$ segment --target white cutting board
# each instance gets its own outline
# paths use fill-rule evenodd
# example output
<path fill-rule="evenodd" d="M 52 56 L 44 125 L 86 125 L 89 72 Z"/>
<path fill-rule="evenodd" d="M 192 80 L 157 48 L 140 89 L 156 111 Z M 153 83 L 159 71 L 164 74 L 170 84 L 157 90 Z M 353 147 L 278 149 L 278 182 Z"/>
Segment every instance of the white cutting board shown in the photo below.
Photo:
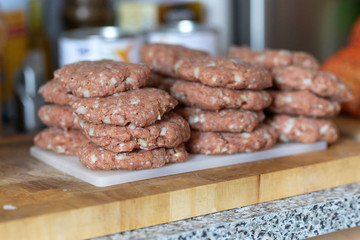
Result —
<path fill-rule="evenodd" d="M 37 147 L 31 147 L 30 152 L 32 156 L 62 171 L 75 177 L 98 187 L 104 187 L 124 183 L 170 175 L 207 169 L 231 165 L 248 162 L 292 155 L 302 153 L 323 150 L 327 148 L 327 142 L 318 142 L 313 144 L 291 143 L 287 143 L 277 144 L 274 148 L 260 152 L 250 153 L 244 153 L 229 155 L 212 156 L 200 155 L 190 155 L 188 160 L 183 163 L 170 164 L 166 165 L 161 168 L 135 171 L 123 170 L 113 170 L 109 171 L 97 170 L 92 170 L 88 169 L 81 164 L 78 157 L 61 155 L 50 151 L 41 149 Z"/>

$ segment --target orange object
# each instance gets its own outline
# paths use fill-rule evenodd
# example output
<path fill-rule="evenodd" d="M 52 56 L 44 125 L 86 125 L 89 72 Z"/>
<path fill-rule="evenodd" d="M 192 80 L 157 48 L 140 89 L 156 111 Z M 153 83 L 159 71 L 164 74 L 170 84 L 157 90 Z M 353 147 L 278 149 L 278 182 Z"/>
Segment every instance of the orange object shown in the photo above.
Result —
<path fill-rule="evenodd" d="M 4 53 L 5 44 L 7 36 L 7 31 L 5 22 L 2 16 L 2 14 L 0 11 L 0 134 L 1 136 L 2 128 L 2 84 L 4 81 L 3 67 Z"/>
<path fill-rule="evenodd" d="M 349 46 L 342 49 L 328 59 L 322 66 L 322 70 L 326 71 L 331 72 L 340 77 L 351 87 L 353 94 L 354 98 L 353 100 L 342 105 L 342 110 L 352 115 L 360 118 L 360 17 L 355 23 L 351 34 L 349 38 Z"/>
<path fill-rule="evenodd" d="M 323 70 L 331 72 L 340 77 L 351 87 L 353 94 L 354 98 L 353 100 L 342 105 L 342 110 L 350 114 L 355 116 L 360 117 L 360 43 L 359 46 L 350 46 L 345 48 L 341 50 L 330 58 L 323 64 L 322 68 Z"/>
<path fill-rule="evenodd" d="M 356 46 L 360 46 L 360 18 L 358 18 L 354 24 L 350 35 L 349 38 L 349 45 L 353 46 L 358 45 Z"/>
<path fill-rule="evenodd" d="M 115 52 L 119 57 L 119 58 L 123 60 L 121 61 L 127 62 L 131 62 L 131 60 L 129 56 L 130 56 L 130 52 L 133 48 L 133 44 L 130 43 L 130 44 L 123 49 L 116 49 Z"/>
<path fill-rule="evenodd" d="M 7 40 L 5 46 L 3 67 L 4 69 L 5 80 L 4 82 L 2 91 L 4 100 L 7 100 L 13 97 L 13 79 L 15 70 L 19 67 L 22 61 L 26 55 L 28 50 L 28 39 L 25 26 L 26 20 L 25 12 L 20 10 L 15 11 L 3 12 L 3 17 L 7 26 Z"/>

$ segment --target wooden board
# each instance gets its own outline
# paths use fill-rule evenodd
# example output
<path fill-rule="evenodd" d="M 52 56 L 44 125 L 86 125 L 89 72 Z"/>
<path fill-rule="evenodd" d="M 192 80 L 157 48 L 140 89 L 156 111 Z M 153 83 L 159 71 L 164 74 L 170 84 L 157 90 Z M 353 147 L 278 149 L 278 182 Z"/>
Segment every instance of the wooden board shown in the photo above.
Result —
<path fill-rule="evenodd" d="M 330 146 L 328 150 L 229 166 L 129 183 L 103 188 L 97 188 L 58 171 L 30 157 L 28 152 L 31 143 L 14 143 L 0 146 L 0 206 L 7 204 L 15 206 L 15 210 L 0 209 L 0 235 L 2 239 L 83 239 L 167 222 L 262 202 L 296 195 L 360 181 L 360 144 L 351 140 L 341 139 L 338 144 Z"/>

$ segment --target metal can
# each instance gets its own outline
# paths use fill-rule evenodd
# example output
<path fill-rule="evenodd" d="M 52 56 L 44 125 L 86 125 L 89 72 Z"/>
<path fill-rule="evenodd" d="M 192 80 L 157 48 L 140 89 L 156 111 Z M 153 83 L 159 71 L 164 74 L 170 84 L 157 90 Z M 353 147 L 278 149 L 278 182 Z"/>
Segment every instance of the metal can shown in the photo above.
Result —
<path fill-rule="evenodd" d="M 83 60 L 90 60 L 111 59 L 126 62 L 139 62 L 139 52 L 140 48 L 144 42 L 144 38 L 143 35 L 134 35 L 123 33 L 118 27 L 102 27 L 98 28 L 88 28 L 71 30 L 63 33 L 59 41 L 59 65 L 61 66 Z"/>
<path fill-rule="evenodd" d="M 160 43 L 179 44 L 191 48 L 205 51 L 209 53 L 214 56 L 218 55 L 218 36 L 217 31 L 209 27 L 186 20 L 171 24 L 162 27 L 157 31 L 151 32 L 147 34 L 147 41 L 150 43 Z"/>

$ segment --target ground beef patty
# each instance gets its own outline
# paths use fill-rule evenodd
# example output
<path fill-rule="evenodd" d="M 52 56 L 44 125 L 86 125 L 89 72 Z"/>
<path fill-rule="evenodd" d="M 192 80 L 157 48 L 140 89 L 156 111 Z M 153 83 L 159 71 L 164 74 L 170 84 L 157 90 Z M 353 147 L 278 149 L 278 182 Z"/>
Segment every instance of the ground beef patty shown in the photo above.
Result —
<path fill-rule="evenodd" d="M 250 111 L 238 109 L 227 109 L 216 111 L 203 110 L 198 108 L 184 107 L 186 108 L 180 108 L 177 112 L 185 118 L 189 123 L 192 129 L 200 131 L 227 132 L 252 132 L 265 118 L 265 114 L 261 111 Z"/>
<path fill-rule="evenodd" d="M 200 83 L 192 82 L 188 81 L 176 80 L 173 84 L 170 90 L 171 95 L 184 105 L 196 107 L 207 110 L 218 110 L 226 108 L 241 108 L 247 110 L 259 110 L 263 109 L 267 107 L 271 104 L 271 98 L 268 92 L 266 91 L 238 90 L 230 89 L 226 88 L 214 87 L 207 86 Z"/>
<path fill-rule="evenodd" d="M 176 62 L 175 69 L 180 78 L 193 81 L 199 81 L 208 86 L 232 88 L 233 89 L 242 89 L 261 90 L 272 86 L 272 80 L 271 76 L 267 70 L 242 62 L 236 60 L 223 57 L 200 57 L 196 58 L 182 59 Z"/>
<path fill-rule="evenodd" d="M 38 114 L 39 117 L 42 122 L 46 125 L 50 127 L 55 127 L 65 129 L 65 130 L 70 128 L 75 129 L 80 129 L 79 121 L 80 121 L 78 117 L 73 112 L 71 107 L 69 106 L 55 105 L 44 105 L 39 109 Z"/>
<path fill-rule="evenodd" d="M 159 74 L 153 73 L 150 76 L 149 80 L 147 84 L 147 87 L 152 87 L 161 89 L 166 91 L 169 92 L 172 85 L 173 85 L 174 81 L 170 80 L 172 79 L 167 79 L 166 77 Z"/>
<path fill-rule="evenodd" d="M 70 105 L 79 98 L 74 96 L 67 90 L 61 86 L 58 80 L 55 79 L 48 82 L 39 89 L 39 93 L 43 96 L 44 100 L 49 103 L 54 103 L 60 105 Z"/>
<path fill-rule="evenodd" d="M 319 119 L 303 117 L 294 117 L 286 115 L 276 115 L 269 120 L 270 125 L 274 127 L 279 134 L 280 138 L 279 137 L 280 141 L 284 142 L 288 142 L 292 141 L 306 143 L 312 143 L 318 141 L 325 141 L 329 143 L 334 143 L 338 139 L 339 135 L 338 131 L 335 124 L 329 120 L 325 119 Z"/>
<path fill-rule="evenodd" d="M 120 62 L 109 60 L 100 60 L 98 61 L 82 61 L 66 65 L 54 72 L 55 78 L 59 79 L 59 83 L 65 88 L 73 93 L 74 96 L 85 98 L 107 96 L 117 93 L 133 89 L 137 89 L 145 85 L 150 75 L 150 69 L 147 65 Z"/>
<path fill-rule="evenodd" d="M 250 133 L 248 132 L 237 133 L 215 132 L 203 132 L 193 131 L 192 136 L 190 140 L 187 144 L 187 148 L 190 153 L 197 153 L 209 155 L 232 154 L 234 153 L 251 152 L 259 151 L 268 149 L 274 146 L 278 137 L 276 131 L 272 127 L 262 124 L 254 131 Z"/>
<path fill-rule="evenodd" d="M 187 158 L 188 155 L 183 144 L 175 148 L 168 149 L 166 148 L 159 148 L 152 150 L 139 150 L 127 153 L 115 153 L 111 151 L 105 150 L 104 148 L 96 146 L 94 143 L 88 143 L 83 149 L 79 157 L 82 164 L 88 168 L 95 170 L 111 170 L 116 169 L 139 170 L 144 169 L 157 168 L 161 167 L 166 164 L 171 163 L 175 163 L 184 162 Z"/>
<path fill-rule="evenodd" d="M 282 50 L 268 49 L 260 51 L 254 50 L 246 46 L 234 46 L 230 48 L 229 57 L 241 60 L 270 70 L 275 67 L 295 65 L 313 69 L 319 69 L 319 64 L 317 60 L 311 55 L 307 53 L 294 51 Z"/>
<path fill-rule="evenodd" d="M 80 151 L 89 141 L 79 130 L 74 130 L 70 129 L 66 131 L 56 128 L 47 128 L 39 133 L 35 136 L 34 141 L 35 146 L 42 148 L 42 149 L 51 150 L 58 153 L 68 155 L 78 155 Z"/>
<path fill-rule="evenodd" d="M 160 121 L 155 122 L 155 124 L 143 128 L 135 126 L 131 124 L 129 126 L 123 127 L 105 124 L 98 125 L 85 122 L 80 122 L 84 134 L 93 142 L 99 146 L 101 146 L 108 150 L 115 152 L 128 152 L 134 149 L 152 150 L 153 149 L 162 147 L 173 148 L 190 139 L 190 128 L 188 123 L 178 114 L 171 112 L 165 115 Z"/>
<path fill-rule="evenodd" d="M 81 119 L 96 124 L 111 124 L 121 126 L 125 126 L 131 123 L 136 126 L 143 127 L 153 124 L 156 120 L 160 120 L 165 113 L 173 109 L 177 105 L 177 101 L 166 92 L 160 89 L 148 88 L 143 88 L 120 93 L 108 97 L 100 98 L 88 98 L 80 99 L 72 105 L 74 111 Z"/>
<path fill-rule="evenodd" d="M 344 102 L 348 101 L 352 99 L 352 95 L 351 90 L 342 80 L 331 73 L 320 71 L 308 69 L 302 67 L 296 66 L 290 66 L 286 67 L 282 67 L 273 69 L 272 74 L 275 80 L 275 84 L 279 89 L 286 90 L 307 90 L 312 92 L 320 96 L 329 98 L 340 102 Z"/>
<path fill-rule="evenodd" d="M 340 105 L 338 102 L 329 100 L 319 97 L 308 91 L 269 91 L 273 99 L 272 103 L 268 110 L 275 113 L 278 113 L 294 115 L 300 115 L 312 117 L 330 117 L 334 116 L 338 114 L 340 110 Z"/>
<path fill-rule="evenodd" d="M 203 51 L 190 49 L 179 45 L 162 44 L 158 43 L 149 44 L 143 45 L 140 51 L 141 60 L 151 66 L 153 71 L 165 75 L 169 76 L 176 77 L 177 75 L 175 71 L 175 65 L 178 60 L 182 58 L 191 58 L 203 56 L 208 56 L 209 54 Z"/>

